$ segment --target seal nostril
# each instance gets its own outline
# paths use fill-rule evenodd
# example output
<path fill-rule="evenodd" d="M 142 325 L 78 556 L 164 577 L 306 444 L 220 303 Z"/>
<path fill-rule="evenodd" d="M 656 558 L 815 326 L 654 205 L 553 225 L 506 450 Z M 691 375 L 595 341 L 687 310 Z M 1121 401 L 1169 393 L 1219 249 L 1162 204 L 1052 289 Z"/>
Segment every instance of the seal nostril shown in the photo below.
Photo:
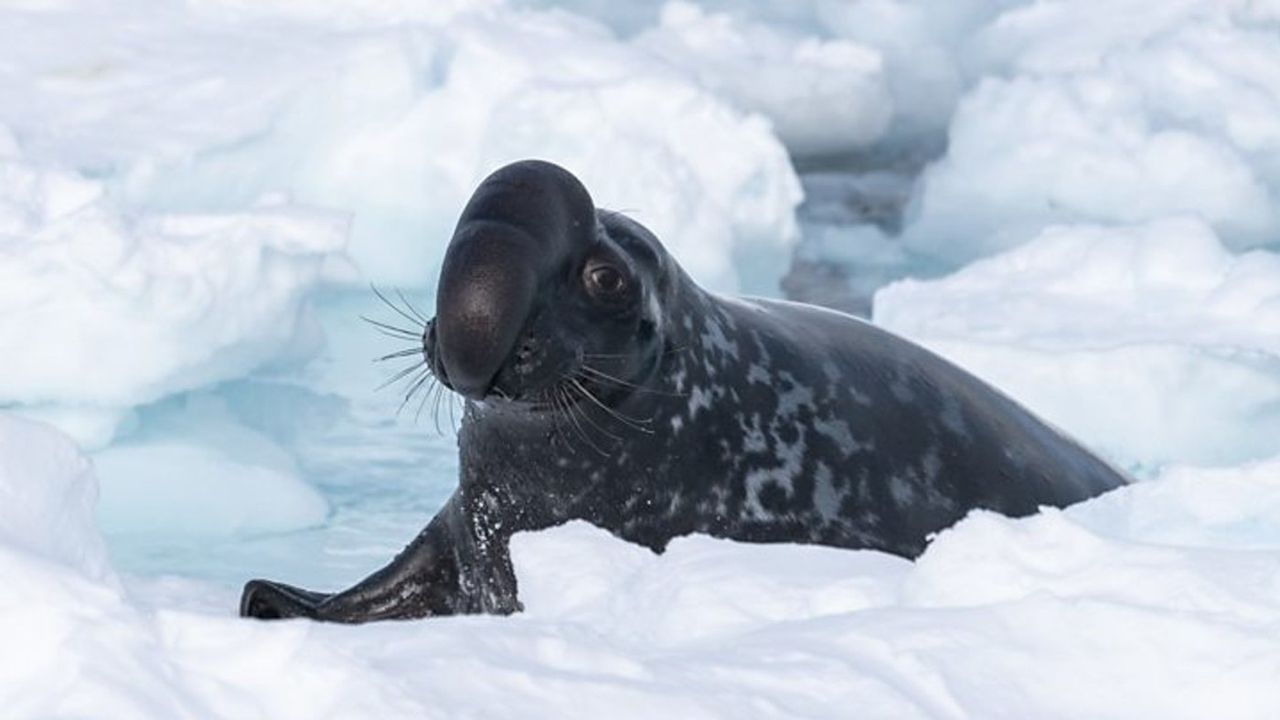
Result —
<path fill-rule="evenodd" d="M 440 359 L 438 349 L 438 342 L 436 330 L 436 319 L 432 318 L 428 322 L 422 338 L 422 353 L 430 372 L 437 378 L 447 381 L 443 365 Z"/>
<path fill-rule="evenodd" d="M 424 353 L 429 356 L 433 353 L 436 342 L 435 325 L 435 321 L 433 318 L 426 327 L 422 336 L 422 345 Z"/>

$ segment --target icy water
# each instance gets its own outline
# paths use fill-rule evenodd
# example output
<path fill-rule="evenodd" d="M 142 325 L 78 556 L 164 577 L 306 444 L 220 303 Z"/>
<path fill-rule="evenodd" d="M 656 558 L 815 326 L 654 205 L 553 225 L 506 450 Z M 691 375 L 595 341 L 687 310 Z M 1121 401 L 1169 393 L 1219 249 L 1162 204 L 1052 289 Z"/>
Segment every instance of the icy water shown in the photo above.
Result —
<path fill-rule="evenodd" d="M 317 314 L 326 339 L 321 355 L 300 369 L 223 385 L 213 394 L 237 421 L 268 438 L 294 460 L 298 475 L 322 494 L 330 509 L 322 524 L 274 532 L 241 532 L 213 536 L 172 532 L 120 532 L 112 527 L 136 528 L 138 522 L 104 520 L 115 563 L 124 573 L 137 577 L 183 576 L 233 588 L 252 576 L 267 576 L 317 588 L 342 588 L 385 563 L 433 516 L 455 487 L 457 468 L 455 422 L 461 411 L 433 398 L 400 407 L 409 377 L 379 390 L 384 381 L 412 361 L 373 362 L 376 357 L 405 348 L 360 319 L 364 316 L 406 325 L 368 289 L 329 294 L 319 301 Z M 803 175 L 808 200 L 801 209 L 803 236 L 783 288 L 787 296 L 866 315 L 874 288 L 907 271 L 907 259 L 881 240 L 876 246 L 836 254 L 831 248 L 859 241 L 848 233 L 867 226 L 893 227 L 910 184 L 907 173 L 880 170 L 860 175 L 841 168 L 823 167 Z M 162 407 L 143 410 L 141 424 L 171 429 L 175 424 Z M 429 312 L 432 298 L 410 291 L 411 300 Z M 197 424 L 190 433 L 207 433 Z"/>
<path fill-rule="evenodd" d="M 137 575 L 185 575 L 234 586 L 252 576 L 267 575 L 319 587 L 334 587 L 346 584 L 381 565 L 403 546 L 440 507 L 453 489 L 457 468 L 455 435 L 445 403 L 439 406 L 439 431 L 433 420 L 431 402 L 418 414 L 416 401 L 397 414 L 405 386 L 403 381 L 379 390 L 378 386 L 400 366 L 374 363 L 372 359 L 400 347 L 359 319 L 360 315 L 385 318 L 389 312 L 368 290 L 327 297 L 319 305 L 319 318 L 327 335 L 324 354 L 299 373 L 224 385 L 216 392 L 237 419 L 275 442 L 295 459 L 300 477 L 318 489 L 331 506 L 323 525 L 281 532 L 236 534 L 219 538 L 185 536 L 177 533 L 135 534 L 107 533 L 115 561 L 124 572 Z"/>

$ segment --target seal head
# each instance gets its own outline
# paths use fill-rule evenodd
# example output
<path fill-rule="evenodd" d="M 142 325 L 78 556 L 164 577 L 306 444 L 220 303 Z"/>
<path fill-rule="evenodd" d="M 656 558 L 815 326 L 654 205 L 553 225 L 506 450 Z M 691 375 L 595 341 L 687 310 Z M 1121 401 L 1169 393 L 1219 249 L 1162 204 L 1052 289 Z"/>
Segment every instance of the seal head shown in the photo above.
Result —
<path fill-rule="evenodd" d="M 466 207 L 446 253 L 437 294 L 437 316 L 427 329 L 423 350 L 438 381 L 471 401 L 494 399 L 545 406 L 562 401 L 577 401 L 564 386 L 568 379 L 595 386 L 599 381 L 584 377 L 597 362 L 619 381 L 632 382 L 654 367 L 660 348 L 662 265 L 656 239 L 620 216 L 600 221 L 588 192 L 575 177 L 556 165 L 527 160 L 503 168 L 486 179 Z"/>

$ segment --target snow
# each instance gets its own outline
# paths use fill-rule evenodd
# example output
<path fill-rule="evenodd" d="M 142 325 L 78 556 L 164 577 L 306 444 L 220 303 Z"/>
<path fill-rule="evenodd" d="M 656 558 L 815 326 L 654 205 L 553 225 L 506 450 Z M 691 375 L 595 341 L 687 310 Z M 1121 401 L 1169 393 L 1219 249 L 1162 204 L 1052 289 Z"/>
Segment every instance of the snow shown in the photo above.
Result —
<path fill-rule="evenodd" d="M 500 0 L 434 0 L 428 3 L 410 2 L 403 0 L 366 0 L 357 4 L 338 0 L 186 0 L 187 6 L 207 15 L 217 17 L 249 17 L 258 22 L 282 18 L 343 27 L 375 27 L 409 22 L 436 25 L 443 24 L 464 13 L 488 10 L 501 7 Z"/>
<path fill-rule="evenodd" d="M 894 109 L 886 86 L 881 55 L 869 47 L 843 39 L 820 39 L 813 36 L 786 32 L 765 24 L 742 21 L 727 13 L 708 13 L 690 2 L 669 2 L 662 7 L 658 26 L 640 35 L 635 42 L 677 66 L 690 68 L 702 84 L 739 107 L 764 114 L 771 120 L 775 131 L 793 154 L 804 156 L 844 152 L 871 144 L 885 134 Z"/>
<path fill-rule="evenodd" d="M 0 688 L 11 716 L 319 718 L 364 715 L 399 717 L 518 714 L 523 717 L 649 717 L 663 712 L 685 717 L 822 715 L 851 707 L 870 717 L 1063 716 L 1264 717 L 1280 702 L 1271 679 L 1280 667 L 1280 651 L 1268 631 L 1279 619 L 1280 458 L 1231 471 L 1182 468 L 1075 507 L 1015 520 L 979 511 L 941 535 L 917 563 L 879 553 L 789 545 L 748 545 L 695 536 L 678 540 L 660 557 L 582 523 L 517 537 L 512 550 L 527 611 L 514 617 L 469 617 L 351 627 L 238 621 L 219 605 L 234 600 L 229 590 L 195 584 L 137 582 L 125 590 L 78 567 L 41 558 L 48 547 L 12 544 L 14 517 L 2 515 L 0 557 L 8 581 L 0 595 L 0 631 L 22 654 L 0 653 Z M 56 433 L 21 421 L 5 421 L 0 440 L 22 441 L 31 459 L 48 458 L 47 446 L 61 447 L 63 463 L 38 475 L 4 472 L 0 492 L 39 492 L 50 485 L 93 487 L 84 463 Z M 93 539 L 97 529 L 84 514 L 62 526 L 63 533 Z"/>
<path fill-rule="evenodd" d="M 1182 218 L 1125 226 L 1072 225 L 1049 228 L 1027 243 L 936 280 L 904 280 L 879 290 L 875 297 L 874 321 L 936 350 L 988 380 L 1075 435 L 1134 466 L 1158 467 L 1171 461 L 1232 464 L 1273 454 L 1280 427 L 1280 255 L 1262 251 L 1232 255 L 1205 220 Z"/>
<path fill-rule="evenodd" d="M 1280 190 L 1280 48 L 1271 25 L 1257 3 L 1181 1 L 1157 4 L 1128 0 L 1121 2 L 1040 2 L 1011 9 L 971 37 L 965 54 L 985 78 L 962 99 L 950 123 L 947 155 L 925 173 L 913 211 L 915 219 L 905 236 L 913 249 L 958 263 L 1021 243 L 1044 227 L 1069 221 L 1131 223 L 1193 213 L 1209 222 L 1230 248 L 1247 248 L 1273 242 L 1280 227 L 1275 200 Z M 1143 22 L 1117 21 L 1140 14 Z"/>
<path fill-rule="evenodd" d="M 795 238 L 800 189 L 783 148 L 760 118 L 738 113 L 679 73 L 579 18 L 474 7 L 422 11 L 416 26 L 372 32 L 342 12 L 331 17 L 318 5 L 284 3 L 249 11 L 237 3 L 199 4 L 195 16 L 166 2 L 8 10 L 0 39 L 7 61 L 0 70 L 0 90 L 28 101 L 0 107 L 0 175 L 0 238 L 17 249 L 0 260 L 6 307 L 21 309 L 0 319 L 0 345 L 22 348 L 0 383 L 0 399 L 63 427 L 91 446 L 108 443 L 135 406 L 240 375 L 285 357 L 305 358 L 317 342 L 306 295 L 328 282 L 430 285 L 459 211 L 478 179 L 509 160 L 538 155 L 570 166 L 590 185 L 599 203 L 629 212 L 664 236 L 683 263 L 710 287 L 772 292 Z M 87 378 L 78 368 L 93 354 L 97 371 Z M 342 250 L 360 273 L 345 268 Z"/>
<path fill-rule="evenodd" d="M 792 1 L 406 0 L 19 0 L 0 11 L 0 292 L 0 699 L 7 717 L 1168 717 L 1274 717 L 1280 611 L 1280 106 L 1280 5 L 1256 0 L 820 0 Z M 358 315 L 388 316 L 365 286 L 400 286 L 429 312 L 435 274 L 458 212 L 478 180 L 504 162 L 533 155 L 563 163 L 582 177 L 599 202 L 653 227 L 700 284 L 722 291 L 814 297 L 860 311 L 964 365 L 1141 477 L 1142 481 L 1074 507 L 1015 520 L 977 511 L 939 536 L 917 563 L 874 552 L 680 538 L 660 557 L 580 523 L 516 538 L 512 549 L 526 613 L 349 627 L 234 618 L 240 582 L 257 575 L 336 590 L 382 565 L 432 516 L 454 486 L 458 463 L 449 405 L 398 410 L 400 396 L 372 390 L 395 370 L 368 360 L 403 347 L 360 326 Z"/>
<path fill-rule="evenodd" d="M 120 533 L 206 535 L 293 530 L 321 524 L 328 510 L 324 498 L 297 476 L 256 465 L 239 463 L 203 448 L 179 443 L 156 443 L 137 446 L 122 445 L 103 452 L 94 459 L 101 473 L 112 480 L 101 507 L 104 529 Z M 184 469 L 178 481 L 171 472 L 176 468 Z"/>
<path fill-rule="evenodd" d="M 305 354 L 318 340 L 303 306 L 306 293 L 319 283 L 342 276 L 344 223 L 326 214 L 289 207 L 267 207 L 226 215 L 126 215 L 107 198 L 101 183 L 72 172 L 39 167 L 14 154 L 14 141 L 0 143 L 0 303 L 0 347 L 5 348 L 5 372 L 0 373 L 0 398 L 73 431 L 88 445 L 104 445 L 132 407 L 178 392 L 241 375 L 261 365 Z"/>
<path fill-rule="evenodd" d="M 91 578 L 103 578 L 109 573 L 106 548 L 93 520 L 98 491 L 90 465 L 70 440 L 36 423 L 0 413 L 0 544 L 7 552 L 22 553 L 34 562 L 58 563 Z"/>
<path fill-rule="evenodd" d="M 827 152 L 859 152 L 882 144 L 901 149 L 916 143 L 933 144 L 945 131 L 957 103 L 976 78 L 968 67 L 968 41 L 1005 7 L 1017 3 L 1006 0 L 869 0 L 853 3 L 842 0 L 704 0 L 695 4 L 684 0 L 639 0 L 622 4 L 597 0 L 521 0 L 518 5 L 566 8 L 606 24 L 622 37 L 654 43 L 665 58 L 720 88 L 732 102 L 764 112 L 773 121 L 792 150 L 802 155 L 819 148 Z M 781 81 L 775 86 L 771 73 L 782 64 L 792 72 L 785 84 L 805 84 L 827 100 L 821 107 L 813 104 L 813 95 L 795 99 L 802 107 L 763 100 L 788 97 Z M 845 129 L 817 127 L 823 118 L 850 123 Z M 842 82 L 826 81 L 839 57 Z M 811 131 L 797 135 L 788 128 L 799 121 Z M 764 64 L 745 62 L 754 55 L 766 57 Z"/>
<path fill-rule="evenodd" d="M 7 11 L 0 38 L 8 62 L 0 71 L 0 91 L 30 100 L 0 109 L 0 122 L 12 127 L 34 158 L 110 173 L 112 189 L 130 206 L 180 211 L 241 211 L 280 194 L 301 204 L 338 209 L 352 217 L 348 250 L 369 281 L 430 287 L 459 211 L 480 178 L 514 158 L 539 157 L 561 163 L 585 179 L 600 205 L 633 213 L 666 239 L 678 257 L 712 288 L 773 291 L 796 233 L 794 210 L 800 190 L 784 148 L 761 118 L 734 109 L 659 58 L 612 37 L 605 28 L 565 13 L 518 11 L 486 3 L 380 3 L 368 6 L 334 2 L 199 2 L 193 11 L 164 0 L 138 1 L 47 12 Z M 73 45 L 55 54 L 49 46 Z"/>
<path fill-rule="evenodd" d="M 317 526 L 325 520 L 330 508 L 322 495 L 303 479 L 292 456 L 268 436 L 239 422 L 223 396 L 204 393 L 184 394 L 181 400 L 150 408 L 145 419 L 129 438 L 92 455 L 102 487 L 99 517 L 103 530 L 116 536 L 140 535 L 152 542 L 165 537 L 194 538 L 206 543 L 211 538 L 270 532 L 281 532 Z"/>

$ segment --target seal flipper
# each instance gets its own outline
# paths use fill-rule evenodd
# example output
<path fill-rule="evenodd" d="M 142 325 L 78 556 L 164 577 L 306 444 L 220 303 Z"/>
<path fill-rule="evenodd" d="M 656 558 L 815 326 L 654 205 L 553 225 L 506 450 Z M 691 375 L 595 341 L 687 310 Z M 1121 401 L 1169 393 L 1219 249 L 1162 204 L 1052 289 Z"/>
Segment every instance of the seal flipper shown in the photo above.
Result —
<path fill-rule="evenodd" d="M 251 580 L 244 588 L 240 605 L 240 616 L 267 619 L 302 617 L 323 621 L 349 623 L 483 612 L 505 614 L 520 610 L 506 537 L 489 536 L 481 543 L 462 510 L 463 502 L 456 493 L 429 524 L 392 562 L 349 589 L 329 595 L 266 580 Z"/>
<path fill-rule="evenodd" d="M 242 617 L 253 617 L 261 619 L 281 619 L 297 617 L 315 618 L 317 606 L 330 597 L 326 594 L 302 589 L 285 584 L 259 579 L 247 582 L 242 595 L 239 612 Z"/>

